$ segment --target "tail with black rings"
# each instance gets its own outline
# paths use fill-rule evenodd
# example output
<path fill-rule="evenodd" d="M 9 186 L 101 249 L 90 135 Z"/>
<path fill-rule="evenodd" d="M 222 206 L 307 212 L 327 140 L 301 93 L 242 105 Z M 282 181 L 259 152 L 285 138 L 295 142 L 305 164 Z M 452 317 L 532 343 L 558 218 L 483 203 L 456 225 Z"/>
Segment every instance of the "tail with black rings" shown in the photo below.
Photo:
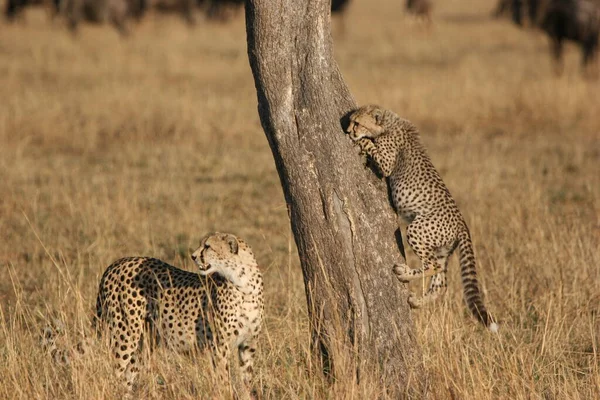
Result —
<path fill-rule="evenodd" d="M 469 232 L 466 228 L 458 237 L 458 246 L 461 270 L 461 277 L 463 285 L 465 299 L 467 306 L 476 319 L 493 332 L 498 332 L 498 326 L 491 315 L 488 312 L 483 302 L 482 297 L 477 278 L 475 258 L 472 243 Z"/>

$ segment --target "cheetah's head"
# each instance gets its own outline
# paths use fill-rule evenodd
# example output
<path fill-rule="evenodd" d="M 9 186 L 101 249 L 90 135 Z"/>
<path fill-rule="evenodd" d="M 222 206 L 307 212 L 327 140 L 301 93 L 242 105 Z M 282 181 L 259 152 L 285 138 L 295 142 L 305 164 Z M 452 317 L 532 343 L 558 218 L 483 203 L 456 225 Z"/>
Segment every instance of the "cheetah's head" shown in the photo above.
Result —
<path fill-rule="evenodd" d="M 386 114 L 386 110 L 376 105 L 367 105 L 358 109 L 351 114 L 349 118 L 350 122 L 346 130 L 352 140 L 356 141 L 362 138 L 368 138 L 373 139 L 383 134 L 385 130 L 384 125 Z"/>
<path fill-rule="evenodd" d="M 209 275 L 213 273 L 218 273 L 227 279 L 235 283 L 245 274 L 244 270 L 250 266 L 256 266 L 256 262 L 249 246 L 242 240 L 232 234 L 215 232 L 207 235 L 200 241 L 200 245 L 193 253 L 191 257 L 199 268 L 200 275 Z"/>

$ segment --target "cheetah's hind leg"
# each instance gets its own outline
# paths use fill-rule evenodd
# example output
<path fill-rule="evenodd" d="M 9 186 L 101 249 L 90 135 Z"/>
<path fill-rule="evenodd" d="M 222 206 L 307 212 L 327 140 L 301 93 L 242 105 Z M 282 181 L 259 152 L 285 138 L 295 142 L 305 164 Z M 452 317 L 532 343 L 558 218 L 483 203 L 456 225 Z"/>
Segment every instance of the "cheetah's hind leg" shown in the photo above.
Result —
<path fill-rule="evenodd" d="M 438 273 L 431 278 L 429 287 L 426 293 L 422 297 L 418 297 L 412 292 L 408 300 L 409 303 L 412 308 L 420 308 L 425 305 L 434 301 L 441 295 L 445 293 L 447 288 L 446 273 L 445 271 Z"/>
<path fill-rule="evenodd" d="M 401 282 L 407 282 L 418 279 L 434 276 L 441 272 L 440 270 L 434 262 L 432 267 L 427 268 L 411 269 L 407 264 L 403 263 L 401 264 L 394 264 L 393 270 L 397 277 Z"/>
<path fill-rule="evenodd" d="M 407 232 L 407 242 L 412 250 L 417 255 L 421 262 L 421 268 L 415 269 L 410 268 L 406 263 L 395 265 L 393 270 L 399 280 L 403 282 L 407 282 L 428 277 L 433 276 L 445 270 L 447 266 L 447 260 L 454 247 L 446 245 L 442 240 L 435 238 L 431 238 L 429 230 L 429 224 L 425 217 L 419 215 L 408 225 Z"/>

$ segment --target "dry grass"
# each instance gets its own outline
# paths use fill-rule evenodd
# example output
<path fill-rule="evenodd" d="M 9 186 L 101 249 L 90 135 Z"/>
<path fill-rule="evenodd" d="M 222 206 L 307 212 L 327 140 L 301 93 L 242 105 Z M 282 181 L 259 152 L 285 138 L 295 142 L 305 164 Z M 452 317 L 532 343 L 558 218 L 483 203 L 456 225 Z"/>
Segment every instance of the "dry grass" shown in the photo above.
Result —
<path fill-rule="evenodd" d="M 201 23 L 191 31 L 177 18 L 150 18 L 134 29 L 133 37 L 123 42 L 110 27 L 83 27 L 80 37 L 74 40 L 63 28 L 49 23 L 41 11 L 31 11 L 24 22 L 0 26 L 0 376 L 0 398 L 90 399 L 119 397 L 104 347 L 96 345 L 88 356 L 67 367 L 54 367 L 38 345 L 40 329 L 55 316 L 67 324 L 62 344 L 75 344 L 88 327 L 99 276 L 112 260 L 125 255 L 150 255 L 192 270 L 187 251 L 209 230 L 233 231 L 248 240 L 264 267 L 267 295 L 267 317 L 258 364 L 260 385 L 266 398 L 362 399 L 375 397 L 378 385 L 368 378 L 358 386 L 342 382 L 331 387 L 309 373 L 308 332 L 302 280 L 276 170 L 257 116 L 255 91 L 246 55 L 243 18 L 221 25 Z M 380 103 L 417 123 L 430 153 L 470 224 L 489 308 L 502 322 L 501 334 L 493 336 L 480 328 L 464 309 L 456 260 L 451 263 L 449 292 L 444 301 L 414 314 L 434 399 L 600 399 L 600 83 L 580 79 L 578 50 L 569 47 L 565 77 L 554 78 L 544 38 L 487 17 L 494 4 L 472 0 L 437 2 L 431 32 L 403 20 L 399 1 L 356 1 L 349 10 L 346 37 L 336 39 L 336 57 L 358 103 Z M 160 351 L 150 355 L 139 388 L 142 398 L 206 398 L 211 380 L 206 363 Z"/>

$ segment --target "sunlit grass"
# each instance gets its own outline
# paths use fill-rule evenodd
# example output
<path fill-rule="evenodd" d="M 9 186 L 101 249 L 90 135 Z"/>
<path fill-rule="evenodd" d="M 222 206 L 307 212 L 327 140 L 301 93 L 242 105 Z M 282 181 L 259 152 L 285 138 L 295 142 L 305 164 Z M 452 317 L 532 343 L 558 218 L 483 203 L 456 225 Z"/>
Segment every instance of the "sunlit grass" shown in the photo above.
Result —
<path fill-rule="evenodd" d="M 250 242 L 265 273 L 266 317 L 257 364 L 258 382 L 265 398 L 371 399 L 380 392 L 377 380 L 367 375 L 357 386 L 350 376 L 329 386 L 320 375 L 311 375 L 310 345 L 303 282 L 277 173 L 257 115 L 255 90 L 246 54 L 243 17 L 224 25 L 201 22 L 190 31 L 178 18 L 150 18 L 134 28 L 132 37 L 124 41 L 109 27 L 84 27 L 75 39 L 58 23 L 50 24 L 41 11 L 31 11 L 22 22 L 0 27 L 0 398 L 96 399 L 120 397 L 103 341 L 94 341 L 88 354 L 65 367 L 54 366 L 39 344 L 41 330 L 56 317 L 66 325 L 59 343 L 67 348 L 92 335 L 89 325 L 100 275 L 113 259 L 131 255 L 153 256 L 193 271 L 188 252 L 208 230 L 231 231 Z M 414 314 L 433 399 L 600 399 L 600 168 L 600 84 L 580 78 L 578 50 L 569 46 L 565 77 L 554 77 L 543 36 L 487 18 L 495 3 L 456 0 L 436 3 L 432 30 L 404 22 L 400 2 L 388 0 L 373 2 L 355 0 L 348 12 L 345 37 L 336 36 L 336 59 L 358 103 L 378 103 L 415 122 L 436 165 L 465 215 L 473 237 L 488 308 L 503 324 L 495 337 L 476 324 L 463 305 L 457 262 L 451 261 L 449 292 L 443 301 Z M 163 399 L 208 398 L 213 380 L 206 356 L 195 359 L 161 350 L 148 355 L 138 388 L 140 398 Z M 414 266 L 418 260 L 410 253 L 408 263 Z"/>

